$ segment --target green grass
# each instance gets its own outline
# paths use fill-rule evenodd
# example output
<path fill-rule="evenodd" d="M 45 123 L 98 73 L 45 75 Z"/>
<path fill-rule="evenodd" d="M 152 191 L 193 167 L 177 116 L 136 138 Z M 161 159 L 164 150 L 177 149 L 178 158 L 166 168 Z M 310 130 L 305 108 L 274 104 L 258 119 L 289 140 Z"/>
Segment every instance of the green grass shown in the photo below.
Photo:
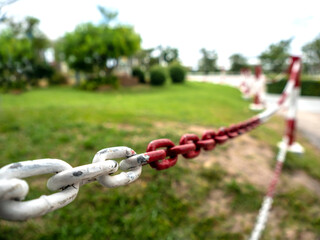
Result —
<path fill-rule="evenodd" d="M 199 126 L 209 128 L 216 128 L 243 120 L 253 115 L 248 108 L 249 103 L 242 100 L 239 91 L 230 87 L 200 83 L 188 83 L 181 85 L 168 85 L 164 87 L 152 88 L 145 86 L 99 93 L 82 91 L 66 87 L 37 89 L 18 95 L 5 94 L 0 97 L 0 160 L 1 166 L 14 162 L 48 157 L 62 159 L 74 166 L 90 163 L 95 153 L 104 147 L 127 146 L 139 152 L 144 152 L 149 142 L 158 138 L 170 138 L 178 145 L 181 134 L 188 130 L 188 126 Z M 211 168 L 204 168 L 197 164 L 197 160 L 183 160 L 181 156 L 177 166 L 160 172 L 145 166 L 139 180 L 131 185 L 114 189 L 107 189 L 94 182 L 82 187 L 75 201 L 63 208 L 39 218 L 20 223 L 0 221 L 0 239 L 246 239 L 250 232 L 250 228 L 240 231 L 230 231 L 230 220 L 235 215 L 257 213 L 264 193 L 248 183 L 225 180 L 227 173 L 221 166 L 215 165 Z M 286 206 L 287 197 L 297 197 L 285 192 L 279 197 L 279 205 L 288 211 L 288 228 L 304 220 L 304 226 L 319 235 L 319 208 L 316 200 L 320 199 L 309 193 L 302 192 L 297 204 Z M 300 140 L 306 145 L 308 162 L 305 157 L 297 158 L 289 156 L 293 160 L 286 171 L 290 173 L 299 169 L 320 180 L 320 165 L 318 152 L 303 139 Z M 231 199 L 229 213 L 210 216 L 201 213 L 210 194 L 215 189 L 224 192 L 226 197 Z M 275 143 L 282 138 L 277 128 L 284 123 L 276 117 L 271 123 L 254 131 L 251 136 L 273 147 L 276 153 Z M 51 192 L 45 187 L 48 176 L 38 176 L 27 179 L 31 189 L 26 199 L 32 199 Z M 223 155 L 228 145 L 217 148 L 210 156 Z M 268 229 L 265 234 L 266 240 L 273 229 Z M 306 205 L 301 207 L 304 197 L 308 200 Z M 306 216 L 306 212 L 312 214 L 313 218 Z M 275 162 L 270 158 L 270 166 Z"/>

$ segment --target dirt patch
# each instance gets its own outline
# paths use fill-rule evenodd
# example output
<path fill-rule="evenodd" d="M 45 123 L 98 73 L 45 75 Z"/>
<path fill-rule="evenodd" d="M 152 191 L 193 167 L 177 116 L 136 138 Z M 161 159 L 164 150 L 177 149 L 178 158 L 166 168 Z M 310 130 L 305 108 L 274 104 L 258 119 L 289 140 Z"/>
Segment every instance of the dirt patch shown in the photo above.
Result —
<path fill-rule="evenodd" d="M 231 198 L 225 195 L 224 191 L 223 191 L 219 189 L 216 189 L 211 191 L 206 201 L 199 210 L 199 214 L 203 216 L 210 217 L 221 215 L 228 215 L 230 214 L 230 210 Z"/>
<path fill-rule="evenodd" d="M 201 155 L 197 158 L 197 162 L 201 162 L 203 166 L 208 168 L 217 163 L 226 170 L 228 176 L 240 182 L 248 182 L 252 184 L 266 189 L 267 185 L 271 178 L 273 171 L 271 167 L 271 163 L 275 156 L 271 148 L 266 144 L 261 143 L 257 141 L 249 135 L 244 135 L 225 144 L 225 149 L 219 149 L 219 153 L 207 152 Z"/>
<path fill-rule="evenodd" d="M 287 176 L 285 176 L 285 180 L 288 182 L 290 182 L 290 185 L 294 187 L 298 184 L 303 186 L 310 190 L 313 193 L 320 197 L 320 185 L 319 181 L 316 180 L 311 177 L 304 172 L 302 171 L 296 171 L 293 175 Z"/>
<path fill-rule="evenodd" d="M 263 191 L 266 190 L 272 178 L 275 164 L 276 155 L 268 144 L 257 140 L 248 134 L 246 134 L 227 142 L 221 146 L 217 146 L 215 150 L 206 152 L 207 151 L 202 151 L 198 157 L 192 160 L 185 160 L 184 165 L 193 169 L 198 169 L 202 167 L 210 168 L 215 164 L 219 164 L 222 168 L 226 170 L 228 178 L 232 178 L 240 182 L 248 182 L 262 189 Z M 155 122 L 153 127 L 168 131 L 174 129 L 181 135 L 187 132 L 195 133 L 200 137 L 203 132 L 208 129 L 207 127 L 194 125 L 185 125 L 174 122 Z M 283 174 L 283 178 L 288 179 L 302 185 L 320 196 L 320 186 L 319 182 L 313 179 L 303 172 L 301 171 L 291 175 Z M 268 123 L 274 125 L 273 127 L 278 126 L 278 124 Z"/>
<path fill-rule="evenodd" d="M 191 169 L 196 170 L 203 168 L 213 168 L 217 163 L 226 173 L 226 177 L 221 181 L 226 181 L 235 180 L 239 183 L 249 183 L 257 187 L 261 191 L 265 193 L 272 178 L 276 161 L 276 154 L 270 145 L 262 141 L 259 141 L 248 134 L 243 135 L 230 141 L 221 146 L 217 146 L 215 150 L 211 151 L 202 151 L 198 157 L 190 160 L 180 158 L 179 164 Z M 226 216 L 233 216 L 228 218 L 223 227 L 234 233 L 250 233 L 254 226 L 258 212 L 244 213 L 232 212 L 230 205 L 232 201 L 232 197 L 228 196 L 222 189 L 213 189 L 196 212 L 201 216 L 205 217 Z M 311 232 L 302 226 L 286 226 L 286 218 L 287 214 L 286 210 L 276 206 L 270 212 L 267 228 L 270 231 L 265 231 L 264 236 L 268 238 L 301 239 L 315 239 L 315 235 Z M 298 171 L 291 173 L 282 173 L 277 192 L 287 191 L 288 187 L 295 188 L 299 185 L 305 187 L 320 197 L 320 185 L 318 181 L 309 176 L 304 171 Z M 191 126 L 174 123 L 169 123 L 155 122 L 154 127 L 165 131 L 169 131 L 175 129 L 176 133 L 181 135 L 188 132 L 197 134 L 199 136 L 209 128 L 193 125 Z M 182 182 L 178 184 L 173 184 L 173 188 L 177 190 L 179 196 L 188 194 L 189 185 Z M 273 128 L 279 128 L 279 124 L 271 122 L 268 127 Z"/>

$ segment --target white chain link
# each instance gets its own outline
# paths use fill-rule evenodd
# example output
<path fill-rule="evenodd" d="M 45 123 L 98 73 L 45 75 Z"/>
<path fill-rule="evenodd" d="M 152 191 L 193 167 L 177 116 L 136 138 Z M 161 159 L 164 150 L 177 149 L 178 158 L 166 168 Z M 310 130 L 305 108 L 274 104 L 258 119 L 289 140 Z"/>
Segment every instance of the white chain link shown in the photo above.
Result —
<path fill-rule="evenodd" d="M 87 183 L 97 180 L 105 187 L 117 187 L 126 185 L 138 179 L 141 174 L 142 169 L 142 165 L 146 164 L 149 156 L 145 154 L 141 154 L 137 155 L 131 148 L 125 147 L 114 147 L 100 150 L 93 158 L 93 163 L 73 168 L 67 163 L 61 160 L 55 159 L 43 159 L 13 163 L 5 166 L 0 169 L 0 218 L 15 221 L 20 221 L 40 216 L 63 207 L 67 205 L 75 199 L 79 191 L 79 187 Z M 59 190 L 61 191 L 48 196 L 44 195 L 37 199 L 22 202 L 28 192 L 29 188 L 27 182 L 20 179 L 49 173 L 56 173 L 47 182 L 48 189 L 55 191 Z M 121 172 L 119 175 L 109 176 L 118 170 L 119 165 L 116 161 L 110 159 L 117 159 L 120 158 L 126 158 L 120 162 L 120 169 L 127 172 Z"/>

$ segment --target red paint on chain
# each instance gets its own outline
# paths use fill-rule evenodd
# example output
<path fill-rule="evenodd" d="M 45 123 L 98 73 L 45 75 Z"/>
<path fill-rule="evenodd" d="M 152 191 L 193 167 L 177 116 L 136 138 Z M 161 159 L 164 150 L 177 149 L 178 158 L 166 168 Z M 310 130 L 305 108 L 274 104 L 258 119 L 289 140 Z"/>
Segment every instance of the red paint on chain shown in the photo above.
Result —
<path fill-rule="evenodd" d="M 207 151 L 208 150 L 210 150 L 214 148 L 215 146 L 215 141 L 212 139 L 209 139 L 205 140 L 199 140 L 196 145 L 197 147 L 202 148 Z"/>
<path fill-rule="evenodd" d="M 169 156 L 174 155 L 185 154 L 192 151 L 196 150 L 196 145 L 193 143 L 189 143 L 187 144 L 181 145 L 177 145 L 169 149 L 168 150 L 167 152 Z"/>
<path fill-rule="evenodd" d="M 164 159 L 166 158 L 166 150 L 156 150 L 154 151 L 148 152 L 145 154 L 149 156 L 148 164 L 149 163 L 153 162 Z"/>
<path fill-rule="evenodd" d="M 228 140 L 228 136 L 225 130 L 225 128 L 220 128 L 217 133 L 217 134 L 214 139 L 215 139 L 215 140 L 218 144 L 222 144 Z"/>
<path fill-rule="evenodd" d="M 152 168 L 156 168 L 158 170 L 163 170 L 171 167 L 175 165 L 178 159 L 178 156 L 176 155 L 172 156 L 169 157 L 171 158 L 165 159 L 167 158 L 160 159 L 156 161 L 152 162 L 150 162 L 150 158 L 148 162 Z M 148 152 L 152 152 L 156 150 L 157 148 L 161 148 L 166 147 L 167 149 L 168 150 L 176 145 L 170 140 L 168 139 L 156 139 L 158 140 L 154 140 L 151 142 L 149 144 L 146 151 L 148 155 Z"/>
<path fill-rule="evenodd" d="M 199 137 L 197 135 L 193 134 L 186 134 L 182 136 L 179 142 L 180 146 L 181 145 L 192 143 L 196 146 L 197 146 L 197 142 L 199 141 Z M 200 153 L 201 148 L 199 146 L 194 150 L 192 150 L 184 154 L 181 154 L 186 158 L 193 158 L 197 157 Z"/>
<path fill-rule="evenodd" d="M 148 162 L 152 168 L 159 170 L 163 170 L 171 167 L 175 165 L 178 159 L 178 155 L 181 154 L 186 158 L 193 158 L 197 157 L 200 153 L 201 149 L 204 149 L 206 151 L 211 150 L 215 148 L 216 144 L 222 144 L 229 139 L 236 137 L 256 127 L 260 124 L 259 118 L 253 117 L 243 122 L 236 124 L 231 125 L 227 128 L 220 128 L 217 133 L 212 130 L 208 130 L 204 132 L 200 140 L 198 136 L 194 134 L 186 134 L 182 136 L 179 143 L 181 145 L 175 145 L 171 140 L 167 139 L 158 139 L 153 141 L 148 144 L 147 150 L 145 154 L 149 156 Z M 159 148 L 167 148 L 163 149 L 156 150 Z"/>
<path fill-rule="evenodd" d="M 276 166 L 273 178 L 270 184 L 268 189 L 267 196 L 272 198 L 277 184 L 279 179 L 279 177 L 281 173 L 283 165 L 283 163 L 278 161 L 276 165 Z"/>
<path fill-rule="evenodd" d="M 228 137 L 231 138 L 237 137 L 239 135 L 238 130 L 238 126 L 234 124 L 230 126 L 226 129 L 226 130 Z"/>
<path fill-rule="evenodd" d="M 238 132 L 240 135 L 246 132 L 246 131 L 244 123 L 239 123 L 238 125 L 237 123 Z"/>
<path fill-rule="evenodd" d="M 201 140 L 212 140 L 211 144 L 206 145 L 208 146 L 203 147 L 205 151 L 208 151 L 214 149 L 216 145 L 216 143 L 214 139 L 215 135 L 216 137 L 216 132 L 215 132 L 212 130 L 208 130 L 204 132 L 202 136 Z M 201 144 L 201 142 L 199 143 L 198 141 L 198 144 Z"/>

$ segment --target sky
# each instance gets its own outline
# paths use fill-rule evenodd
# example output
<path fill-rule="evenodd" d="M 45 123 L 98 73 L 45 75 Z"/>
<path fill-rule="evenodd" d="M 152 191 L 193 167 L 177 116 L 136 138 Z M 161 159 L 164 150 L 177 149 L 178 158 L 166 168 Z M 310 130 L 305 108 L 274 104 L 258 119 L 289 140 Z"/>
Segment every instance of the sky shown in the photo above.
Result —
<path fill-rule="evenodd" d="M 63 36 L 65 32 L 73 31 L 76 25 L 90 21 L 98 24 L 102 19 L 96 5 L 99 5 L 118 12 L 118 22 L 133 26 L 136 32 L 142 37 L 142 48 L 152 48 L 160 45 L 173 47 L 179 49 L 179 57 L 184 65 L 196 68 L 201 57 L 200 48 L 217 51 L 218 56 L 218 65 L 225 68 L 229 68 L 229 57 L 235 53 L 239 53 L 248 58 L 250 63 L 258 64 L 257 56 L 267 49 L 269 45 L 286 39 L 293 38 L 290 52 L 294 55 L 301 55 L 301 47 L 312 40 L 320 34 L 320 17 L 318 0 L 291 1 L 283 0 L 225 0 L 221 1 L 211 0 L 186 0 L 182 1 L 166 0 L 157 1 L 153 0 L 110 0 L 106 1 L 90 0 L 18 0 L 18 1 L 1 9 L 8 15 L 20 19 L 26 16 L 33 16 L 40 19 L 40 28 L 51 40 Z"/>

